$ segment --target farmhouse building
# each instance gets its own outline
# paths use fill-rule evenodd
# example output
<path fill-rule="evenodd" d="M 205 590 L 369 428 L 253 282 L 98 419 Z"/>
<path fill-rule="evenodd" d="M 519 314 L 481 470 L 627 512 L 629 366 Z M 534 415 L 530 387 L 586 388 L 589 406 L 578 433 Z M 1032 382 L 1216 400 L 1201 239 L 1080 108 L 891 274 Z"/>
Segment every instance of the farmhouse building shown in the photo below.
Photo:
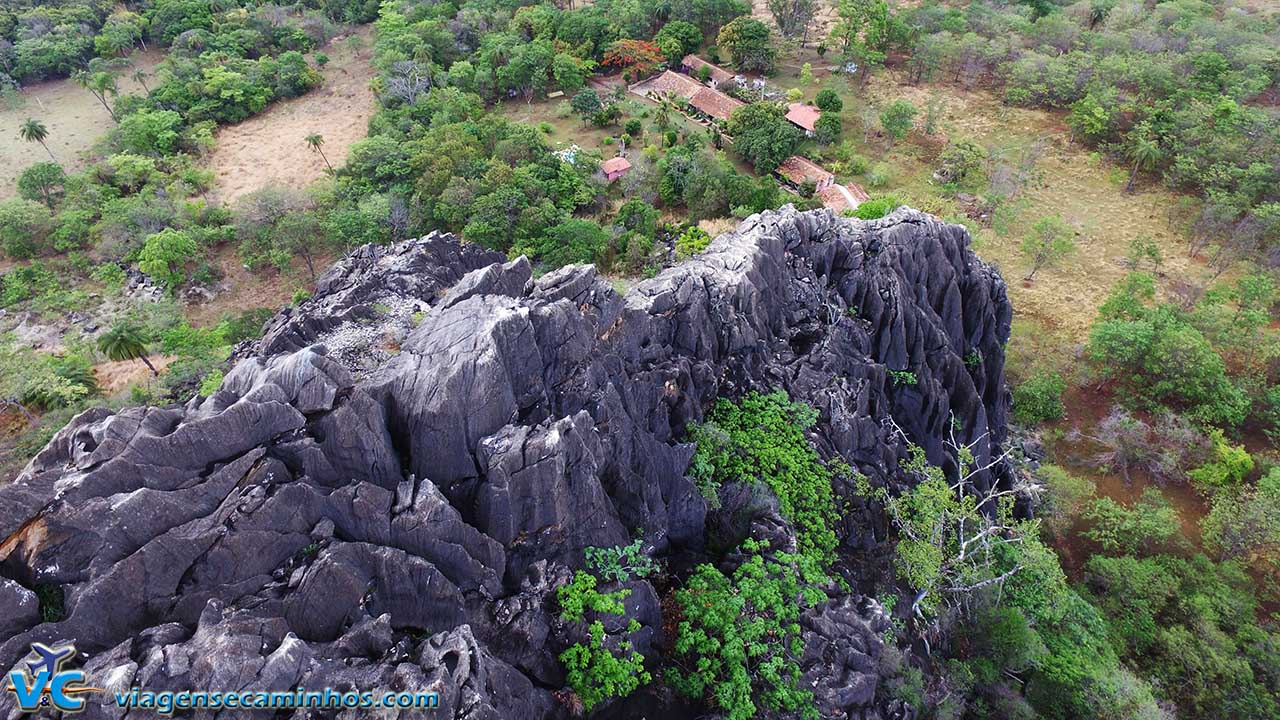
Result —
<path fill-rule="evenodd" d="M 805 131 L 806 135 L 810 137 L 814 135 L 817 121 L 820 115 L 820 111 L 815 107 L 801 103 L 789 103 L 786 118 L 790 122 Z"/>
<path fill-rule="evenodd" d="M 626 174 L 631 167 L 631 163 L 624 157 L 618 156 L 602 162 L 601 170 L 604 174 L 608 182 L 612 182 Z"/>

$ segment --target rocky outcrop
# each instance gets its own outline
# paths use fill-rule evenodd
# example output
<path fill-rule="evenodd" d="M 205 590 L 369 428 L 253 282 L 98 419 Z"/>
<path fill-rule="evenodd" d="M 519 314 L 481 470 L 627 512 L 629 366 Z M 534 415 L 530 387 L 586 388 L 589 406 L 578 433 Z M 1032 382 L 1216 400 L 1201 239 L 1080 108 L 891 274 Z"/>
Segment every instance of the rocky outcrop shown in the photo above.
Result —
<path fill-rule="evenodd" d="M 315 687 L 439 691 L 444 718 L 545 718 L 570 712 L 554 693 L 564 682 L 556 657 L 574 634 L 556 618 L 554 592 L 582 562 L 582 548 L 622 544 L 638 534 L 653 555 L 678 560 L 702 552 L 709 527 L 706 503 L 685 474 L 694 449 L 680 440 L 717 397 L 780 388 L 821 411 L 813 439 L 823 456 L 843 458 L 877 484 L 902 483 L 895 468 L 904 446 L 890 419 L 944 467 L 951 463 L 942 441 L 954 431 L 984 466 L 1006 439 L 1002 351 L 1011 316 L 1002 279 L 968 250 L 966 231 L 906 208 L 873 223 L 787 209 L 750 218 L 704 252 L 619 296 L 591 266 L 571 266 L 533 279 L 531 267 L 436 234 L 389 248 L 361 247 L 324 274 L 313 298 L 271 320 L 261 341 L 240 347 L 219 391 L 177 406 L 88 411 L 77 417 L 0 494 L 0 595 L 18 614 L 0 620 L 0 667 L 11 668 L 34 642 L 76 641 L 92 679 L 109 688 L 272 690 Z M 840 593 L 806 616 L 803 671 L 827 717 L 906 718 L 911 710 L 877 692 L 884 615 L 872 601 Z M 661 595 L 647 581 L 632 582 L 627 617 L 641 623 L 633 643 L 656 665 L 664 648 Z M 839 531 L 845 552 L 864 551 L 883 537 L 883 519 L 838 487 L 852 505 Z M 686 711 L 656 686 L 601 711 L 611 718 Z M 777 513 L 763 507 L 751 530 L 786 537 L 793 531 Z M 34 607 L 36 587 L 64 597 L 63 610 Z M 974 479 L 983 486 L 1005 481 L 998 466 Z M 91 716 L 119 717 L 119 708 L 91 705 Z M 12 695 L 3 694 L 0 717 L 14 714 Z"/>

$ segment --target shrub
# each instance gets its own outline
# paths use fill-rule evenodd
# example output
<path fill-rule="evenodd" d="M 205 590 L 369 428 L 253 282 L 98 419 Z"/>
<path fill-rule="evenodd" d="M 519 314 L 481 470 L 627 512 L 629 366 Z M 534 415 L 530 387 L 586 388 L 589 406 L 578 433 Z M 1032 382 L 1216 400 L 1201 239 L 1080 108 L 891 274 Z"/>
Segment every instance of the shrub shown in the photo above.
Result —
<path fill-rule="evenodd" d="M 17 182 L 18 194 L 25 199 L 42 203 L 52 210 L 63 195 L 67 177 L 61 166 L 52 162 L 39 162 L 25 169 L 20 175 Z"/>
<path fill-rule="evenodd" d="M 1100 544 L 1104 551 L 1113 554 L 1152 554 L 1179 536 L 1180 524 L 1178 515 L 1157 487 L 1147 487 L 1132 508 L 1126 508 L 1107 496 L 1094 499 L 1082 516 L 1093 525 L 1083 535 Z"/>
<path fill-rule="evenodd" d="M 632 649 L 632 644 L 625 640 L 618 642 L 616 651 L 606 646 L 603 622 L 595 621 L 588 626 L 588 640 L 586 644 L 578 643 L 567 648 L 559 657 L 566 670 L 566 682 L 582 702 L 584 711 L 589 712 L 597 705 L 610 698 L 628 696 L 635 690 L 651 681 L 651 674 L 644 669 L 644 657 Z M 637 632 L 640 628 L 639 622 L 633 619 L 628 626 L 628 632 Z"/>
<path fill-rule="evenodd" d="M 895 196 L 889 195 L 870 199 L 860 204 L 853 212 L 853 217 L 865 220 L 872 220 L 884 217 L 902 204 Z"/>
<path fill-rule="evenodd" d="M 728 720 L 748 720 L 761 711 L 796 712 L 808 720 L 818 718 L 810 692 L 801 686 L 801 673 L 796 659 L 804 652 L 798 619 L 804 609 L 825 601 L 826 595 L 814 586 L 824 579 L 816 565 L 802 557 L 779 553 L 776 560 L 755 554 L 737 568 L 730 579 L 710 564 L 699 565 L 682 590 L 676 591 L 676 601 L 684 612 L 675 637 L 675 653 L 681 657 L 665 676 L 676 689 L 725 711 Z M 743 546 L 749 553 L 761 548 L 749 540 Z"/>
<path fill-rule="evenodd" d="M 559 657 L 566 669 L 568 684 L 583 702 L 584 708 L 588 711 L 608 698 L 625 696 L 652 679 L 643 667 L 643 657 L 632 649 L 630 641 L 616 642 L 617 652 L 607 646 L 603 624 L 598 618 L 587 627 L 588 639 L 586 644 L 576 643 L 565 650 Z M 571 582 L 557 589 L 557 598 L 561 608 L 561 619 L 570 622 L 583 622 L 587 612 L 599 614 L 622 615 L 625 611 L 623 601 L 630 591 L 624 588 L 607 594 L 597 591 L 597 578 L 585 571 L 578 571 Z M 627 633 L 633 633 L 641 628 L 634 619 L 628 624 Z"/>
<path fill-rule="evenodd" d="M 841 112 L 843 108 L 843 103 L 838 94 L 833 90 L 829 88 L 824 88 L 817 93 L 815 97 L 815 104 L 819 109 L 825 113 L 833 113 L 837 114 Z"/>
<path fill-rule="evenodd" d="M 675 249 L 677 260 L 685 260 L 704 251 L 713 238 L 706 232 L 695 225 L 685 228 L 676 240 Z"/>
<path fill-rule="evenodd" d="M 823 563 L 831 558 L 837 543 L 834 526 L 838 516 L 831 484 L 832 473 L 822 462 L 804 434 L 817 420 L 817 411 L 790 400 L 783 391 L 768 394 L 748 393 L 738 404 L 721 398 L 706 416 L 706 422 L 691 431 L 689 439 L 699 445 L 689 472 L 699 487 L 711 493 L 726 482 L 763 482 L 778 499 L 782 515 L 793 522 L 797 529 L 799 550 Z"/>
<path fill-rule="evenodd" d="M 23 259 L 32 257 L 46 250 L 46 240 L 52 228 L 52 218 L 49 208 L 38 202 L 25 199 L 14 199 L 0 202 L 0 250 L 10 258 Z"/>
<path fill-rule="evenodd" d="M 1232 488 L 1239 485 L 1247 474 L 1253 470 L 1254 463 L 1245 446 L 1228 444 L 1221 429 L 1213 428 L 1209 432 L 1212 443 L 1212 459 L 1187 473 L 1190 478 L 1203 492 L 1213 492 L 1227 488 Z"/>
<path fill-rule="evenodd" d="M 584 549 L 587 566 L 599 577 L 607 581 L 625 582 L 634 577 L 642 579 L 655 572 L 657 568 L 653 560 L 641 551 L 642 542 L 639 538 L 628 545 L 611 547 L 588 547 Z"/>
<path fill-rule="evenodd" d="M 199 249 L 197 244 L 187 232 L 167 228 L 147 237 L 138 259 L 139 269 L 168 289 L 172 290 L 186 281 L 185 265 L 196 257 Z"/>
<path fill-rule="evenodd" d="M 1043 422 L 1060 420 L 1064 413 L 1062 395 L 1066 387 L 1065 382 L 1058 373 L 1038 373 L 1015 387 L 1013 391 L 1013 413 L 1016 420 L 1025 426 L 1033 426 Z"/>

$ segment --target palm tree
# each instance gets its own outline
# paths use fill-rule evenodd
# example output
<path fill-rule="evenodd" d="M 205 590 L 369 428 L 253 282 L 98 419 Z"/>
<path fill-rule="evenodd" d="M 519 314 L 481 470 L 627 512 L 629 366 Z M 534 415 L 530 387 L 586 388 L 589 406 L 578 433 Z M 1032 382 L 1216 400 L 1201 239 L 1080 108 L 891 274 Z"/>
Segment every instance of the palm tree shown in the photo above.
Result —
<path fill-rule="evenodd" d="M 98 338 L 98 348 L 109 359 L 115 361 L 140 359 L 151 371 L 154 376 L 158 376 L 158 371 L 150 361 L 147 354 L 144 340 L 140 329 L 135 325 L 127 323 L 118 323 Z"/>
<path fill-rule="evenodd" d="M 108 95 L 113 97 L 118 94 L 118 87 L 114 76 L 111 72 L 103 71 L 86 71 L 82 70 L 74 74 L 72 79 L 79 85 L 90 92 L 108 112 L 113 122 L 118 122 L 117 116 L 107 99 Z"/>
<path fill-rule="evenodd" d="M 313 133 L 306 136 L 305 141 L 307 145 L 312 151 L 320 154 L 326 165 L 330 174 L 334 174 L 334 169 L 327 159 L 322 149 L 324 142 L 323 136 L 317 133 Z"/>
<path fill-rule="evenodd" d="M 44 140 L 48 137 L 48 131 L 45 125 L 39 121 L 29 117 L 20 127 L 19 132 L 21 139 L 28 142 L 37 142 L 41 144 L 49 155 L 56 163 L 56 159 Z"/>
<path fill-rule="evenodd" d="M 1144 169 L 1148 170 L 1154 167 L 1159 161 L 1163 154 L 1158 142 L 1145 132 L 1137 133 L 1126 151 L 1128 158 L 1132 163 L 1131 175 L 1126 186 L 1126 192 L 1132 192 L 1139 171 Z"/>
<path fill-rule="evenodd" d="M 149 74 L 141 67 L 136 67 L 130 77 L 141 86 L 145 93 L 150 94 L 150 91 L 145 81 Z"/>

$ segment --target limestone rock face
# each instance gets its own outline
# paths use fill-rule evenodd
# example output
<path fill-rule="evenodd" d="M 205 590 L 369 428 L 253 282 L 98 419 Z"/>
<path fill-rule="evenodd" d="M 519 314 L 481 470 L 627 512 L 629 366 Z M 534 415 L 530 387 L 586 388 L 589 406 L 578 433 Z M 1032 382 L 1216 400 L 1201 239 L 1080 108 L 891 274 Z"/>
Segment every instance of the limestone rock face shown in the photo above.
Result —
<path fill-rule="evenodd" d="M 638 535 L 649 553 L 686 566 L 723 525 L 686 476 L 694 448 L 680 440 L 719 397 L 780 388 L 821 412 L 813 439 L 823 457 L 844 459 L 880 486 L 902 483 L 895 467 L 905 451 L 894 423 L 945 467 L 944 437 L 972 443 L 980 467 L 1002 451 L 1008 407 L 1002 364 L 1011 315 L 1001 276 L 970 253 L 966 231 L 907 208 L 872 223 L 786 208 L 750 218 L 698 256 L 620 294 L 590 266 L 570 266 L 534 279 L 530 266 L 438 234 L 392 246 L 359 248 L 323 274 L 314 297 L 274 317 L 261 340 L 241 346 L 219 392 L 175 406 L 86 411 L 59 432 L 0 497 L 0 669 L 15 667 L 34 642 L 75 641 L 92 681 L 109 689 L 281 690 L 322 687 L 440 692 L 442 718 L 565 718 L 572 712 L 554 692 L 565 681 L 556 657 L 579 631 L 559 621 L 554 593 L 583 562 L 583 547 L 625 544 Z M 830 602 L 805 614 L 803 672 L 825 717 L 906 718 L 913 712 L 878 690 L 884 614 L 872 600 L 834 592 Z M 633 579 L 625 619 L 640 622 L 633 643 L 656 667 L 662 662 L 665 589 Z M 658 686 L 600 711 L 606 717 L 696 717 L 704 712 Z M 838 531 L 850 559 L 883 540 L 884 519 L 836 487 L 852 504 Z M 746 519 L 746 527 L 785 545 L 795 529 L 768 507 Z M 62 593 L 63 611 L 41 613 L 36 588 Z M 981 486 L 1006 482 L 999 464 L 975 479 Z M 16 715 L 12 694 L 0 693 L 0 718 Z M 90 704 L 89 716 L 116 718 L 121 709 Z M 620 620 L 606 628 L 612 641 L 628 630 Z M 422 711 L 385 711 L 387 717 L 418 717 Z"/>

